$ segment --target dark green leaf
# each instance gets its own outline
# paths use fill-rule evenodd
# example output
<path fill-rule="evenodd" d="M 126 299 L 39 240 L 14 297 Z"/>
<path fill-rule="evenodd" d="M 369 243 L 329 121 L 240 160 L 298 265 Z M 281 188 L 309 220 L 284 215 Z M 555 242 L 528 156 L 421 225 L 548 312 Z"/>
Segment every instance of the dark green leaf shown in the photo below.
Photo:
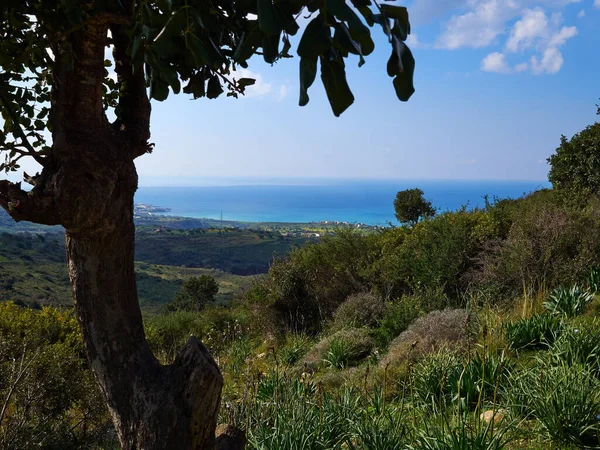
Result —
<path fill-rule="evenodd" d="M 405 44 L 401 56 L 401 60 L 403 71 L 398 74 L 394 79 L 393 84 L 398 98 L 402 101 L 408 101 L 409 99 L 415 91 L 413 82 L 415 66 L 415 60 L 409 48 Z"/>
<path fill-rule="evenodd" d="M 150 88 L 150 97 L 158 101 L 163 101 L 167 99 L 169 93 L 169 89 L 168 84 L 159 78 L 153 77 L 151 81 Z"/>
<path fill-rule="evenodd" d="M 350 53 L 360 55 L 359 66 L 361 68 L 365 61 L 362 55 L 360 44 L 353 40 L 346 25 L 342 23 L 338 23 L 336 26 L 336 30 L 334 35 L 334 39 L 339 49 L 343 51 L 345 54 Z"/>
<path fill-rule="evenodd" d="M 338 118 L 354 101 L 354 97 L 350 89 L 346 79 L 345 67 L 342 60 L 338 59 L 331 60 L 325 57 L 321 57 L 321 78 L 334 114 Z"/>
<path fill-rule="evenodd" d="M 355 12 L 348 5 L 345 0 L 328 0 L 326 3 L 328 11 L 335 16 L 339 20 L 347 22 L 351 37 L 361 45 L 361 51 L 363 55 L 369 55 L 374 49 L 374 43 L 370 35 L 370 31 L 366 25 L 361 20 Z"/>
<path fill-rule="evenodd" d="M 162 65 L 160 69 L 160 73 L 162 78 L 169 84 L 175 94 L 179 94 L 181 87 L 178 75 L 176 70 L 171 67 L 167 64 Z"/>
<path fill-rule="evenodd" d="M 237 84 L 240 89 L 244 89 L 249 86 L 253 85 L 256 83 L 256 79 L 250 78 L 241 78 L 237 80 Z"/>
<path fill-rule="evenodd" d="M 201 67 L 206 64 L 210 64 L 209 56 L 208 52 L 206 48 L 200 39 L 194 34 L 190 32 L 185 35 L 186 46 L 191 53 L 197 67 Z"/>
<path fill-rule="evenodd" d="M 216 98 L 223 93 L 223 89 L 217 76 L 215 74 L 209 78 L 206 93 L 207 98 L 212 99 Z"/>
<path fill-rule="evenodd" d="M 257 0 L 258 18 L 260 28 L 264 33 L 273 35 L 280 33 L 282 28 L 278 22 L 276 13 L 273 5 L 272 0 Z"/>
<path fill-rule="evenodd" d="M 264 35 L 262 40 L 263 54 L 264 61 L 272 65 L 276 61 L 279 55 L 279 50 L 280 34 L 275 35 Z"/>
<path fill-rule="evenodd" d="M 300 59 L 300 95 L 299 106 L 305 106 L 309 101 L 309 97 L 307 93 L 308 90 L 313 83 L 316 77 L 317 69 L 317 57 L 311 58 L 305 57 Z"/>
<path fill-rule="evenodd" d="M 317 15 L 307 26 L 303 34 L 298 46 L 297 52 L 300 57 L 314 58 L 325 53 L 331 47 L 331 31 L 329 26 L 325 24 L 321 15 Z"/>
<path fill-rule="evenodd" d="M 384 15 L 395 20 L 394 28 L 398 30 L 399 34 L 399 38 L 404 41 L 411 32 L 408 12 L 407 8 L 398 6 L 386 5 L 381 5 L 381 10 Z"/>

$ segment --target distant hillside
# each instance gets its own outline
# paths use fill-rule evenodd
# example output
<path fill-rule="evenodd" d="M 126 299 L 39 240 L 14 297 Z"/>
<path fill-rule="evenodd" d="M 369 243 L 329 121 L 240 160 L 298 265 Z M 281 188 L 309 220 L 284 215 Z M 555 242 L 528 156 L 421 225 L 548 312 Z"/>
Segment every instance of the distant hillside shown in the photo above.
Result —
<path fill-rule="evenodd" d="M 150 227 L 138 227 L 136 235 L 136 260 L 154 264 L 174 266 L 214 268 L 237 275 L 253 275 L 267 272 L 272 261 L 275 256 L 283 256 L 293 248 L 303 245 L 310 238 L 302 237 L 286 237 L 277 232 L 257 230 L 223 229 L 208 229 L 178 230 Z"/>
<path fill-rule="evenodd" d="M 13 300 L 31 305 L 72 305 L 72 299 L 65 259 L 64 239 L 62 234 L 56 233 L 37 235 L 0 233 L 0 300 Z M 234 294 L 252 283 L 253 277 L 246 277 L 229 274 L 219 270 L 208 268 L 188 268 L 164 266 L 138 262 L 136 266 L 137 280 L 140 302 L 144 310 L 156 311 L 166 302 L 172 299 L 184 280 L 191 276 L 208 274 L 216 278 L 219 283 L 220 290 L 216 300 L 220 303 L 227 303 L 232 300 Z"/>

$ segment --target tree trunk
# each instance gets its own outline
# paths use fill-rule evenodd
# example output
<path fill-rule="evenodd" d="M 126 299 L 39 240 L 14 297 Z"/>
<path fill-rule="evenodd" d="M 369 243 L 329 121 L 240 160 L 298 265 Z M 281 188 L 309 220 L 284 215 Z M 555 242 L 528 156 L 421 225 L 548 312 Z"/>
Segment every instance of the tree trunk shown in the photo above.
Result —
<path fill-rule="evenodd" d="M 127 41 L 117 27 L 113 31 L 118 76 L 123 85 L 121 104 L 123 109 L 118 126 L 109 125 L 103 110 L 102 85 L 104 74 L 104 57 L 109 21 L 99 17 L 71 35 L 65 46 L 53 48 L 55 59 L 51 115 L 53 142 L 47 163 L 40 176 L 32 177 L 35 187 L 29 192 L 22 191 L 19 185 L 0 180 L 0 204 L 16 220 L 25 220 L 46 224 L 60 224 L 65 227 L 68 266 L 77 314 L 91 367 L 106 398 L 123 450 L 213 450 L 222 383 L 222 377 L 215 362 L 205 347 L 192 336 L 172 366 L 162 366 L 152 354 L 145 339 L 134 274 L 134 244 L 133 199 L 137 186 L 134 158 L 146 152 L 148 147 L 150 108 L 141 71 L 134 75 L 126 55 Z"/>
<path fill-rule="evenodd" d="M 91 366 L 106 397 L 123 449 L 209 449 L 213 447 L 222 381 L 220 373 L 211 355 L 197 339 L 191 338 L 173 365 L 165 367 L 160 365 L 150 351 L 144 337 L 141 314 L 139 310 L 134 270 L 133 192 L 135 172 L 132 166 L 128 173 L 121 173 L 123 180 L 117 183 L 103 217 L 103 227 L 91 230 L 66 229 L 66 240 L 68 263 L 78 319 L 82 330 Z"/>

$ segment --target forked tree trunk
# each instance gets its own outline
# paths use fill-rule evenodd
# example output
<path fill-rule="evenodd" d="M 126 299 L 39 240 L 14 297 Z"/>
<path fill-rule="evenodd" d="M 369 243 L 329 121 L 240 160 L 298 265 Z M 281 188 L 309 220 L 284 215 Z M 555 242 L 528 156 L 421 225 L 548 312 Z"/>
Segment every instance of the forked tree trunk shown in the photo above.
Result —
<path fill-rule="evenodd" d="M 218 367 L 206 348 L 193 336 L 171 366 L 162 366 L 152 354 L 145 339 L 134 274 L 134 242 L 133 199 L 137 186 L 137 176 L 133 160 L 147 150 L 150 111 L 143 76 L 138 72 L 135 76 L 126 55 L 127 38 L 117 27 L 112 29 L 115 48 L 116 69 L 123 86 L 120 102 L 120 123 L 110 125 L 102 108 L 102 82 L 104 75 L 104 52 L 110 20 L 99 17 L 71 35 L 67 44 L 54 48 L 55 60 L 51 116 L 53 140 L 51 153 L 41 175 L 34 178 L 35 187 L 29 192 L 22 191 L 17 183 L 0 182 L 0 203 L 15 220 L 26 220 L 46 224 L 61 224 L 65 227 L 68 266 L 77 314 L 91 367 L 106 398 L 123 450 L 208 450 L 214 447 L 222 380 Z"/>

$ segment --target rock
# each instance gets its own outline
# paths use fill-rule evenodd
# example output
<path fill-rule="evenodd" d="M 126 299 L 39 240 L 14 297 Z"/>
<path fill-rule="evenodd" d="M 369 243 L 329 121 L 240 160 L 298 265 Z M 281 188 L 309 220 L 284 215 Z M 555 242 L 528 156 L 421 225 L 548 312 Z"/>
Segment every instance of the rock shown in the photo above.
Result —
<path fill-rule="evenodd" d="M 483 422 L 488 423 L 493 420 L 495 425 L 499 423 L 507 416 L 507 411 L 503 409 L 499 409 L 494 412 L 493 410 L 489 410 L 482 412 L 479 419 Z"/>
<path fill-rule="evenodd" d="M 247 440 L 244 432 L 234 426 L 225 424 L 220 424 L 217 428 L 215 433 L 216 437 L 216 441 L 215 450 L 244 450 Z"/>

